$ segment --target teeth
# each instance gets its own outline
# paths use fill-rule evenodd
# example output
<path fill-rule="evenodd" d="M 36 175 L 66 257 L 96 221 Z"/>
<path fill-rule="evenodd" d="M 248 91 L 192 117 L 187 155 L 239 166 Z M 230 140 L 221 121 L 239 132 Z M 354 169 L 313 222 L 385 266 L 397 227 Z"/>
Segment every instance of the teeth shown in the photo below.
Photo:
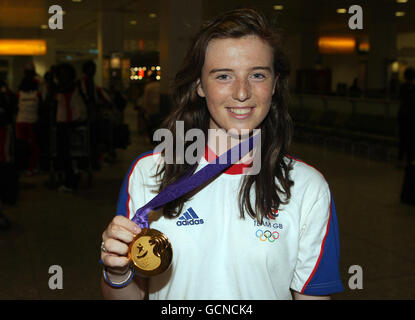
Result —
<path fill-rule="evenodd" d="M 230 108 L 230 111 L 233 113 L 240 115 L 248 114 L 251 110 L 251 108 Z"/>

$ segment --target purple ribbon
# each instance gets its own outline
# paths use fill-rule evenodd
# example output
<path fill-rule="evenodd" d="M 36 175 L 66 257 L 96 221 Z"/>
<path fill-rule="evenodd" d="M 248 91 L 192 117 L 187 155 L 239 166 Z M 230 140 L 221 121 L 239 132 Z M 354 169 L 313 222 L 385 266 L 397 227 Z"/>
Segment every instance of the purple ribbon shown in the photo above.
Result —
<path fill-rule="evenodd" d="M 142 228 L 149 228 L 148 213 L 153 210 L 155 211 L 159 210 L 162 206 L 174 200 L 191 191 L 228 168 L 234 163 L 238 161 L 246 154 L 251 151 L 256 144 L 259 137 L 259 133 L 242 142 L 229 150 L 216 159 L 212 161 L 199 171 L 192 175 L 193 168 L 184 176 L 167 187 L 144 206 L 137 210 L 132 220 L 134 222 Z M 239 158 L 232 161 L 232 155 L 238 152 Z"/>

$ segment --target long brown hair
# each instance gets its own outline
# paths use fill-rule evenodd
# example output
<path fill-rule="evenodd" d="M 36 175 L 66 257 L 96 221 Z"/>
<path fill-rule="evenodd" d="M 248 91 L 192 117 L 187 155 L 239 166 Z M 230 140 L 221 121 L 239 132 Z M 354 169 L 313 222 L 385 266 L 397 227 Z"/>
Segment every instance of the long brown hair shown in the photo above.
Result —
<path fill-rule="evenodd" d="M 264 16 L 252 9 L 236 9 L 217 17 L 203 25 L 195 36 L 184 60 L 184 64 L 175 77 L 172 99 L 174 109 L 161 126 L 170 130 L 173 134 L 173 140 L 176 144 L 176 121 L 184 121 L 184 132 L 192 128 L 200 128 L 208 137 L 209 122 L 210 116 L 205 99 L 200 97 L 197 93 L 197 81 L 201 76 L 202 68 L 204 64 L 206 49 L 210 40 L 214 39 L 239 38 L 250 35 L 255 35 L 266 41 L 273 48 L 274 60 L 274 71 L 278 77 L 276 89 L 273 96 L 270 110 L 260 126 L 261 132 L 261 171 L 256 175 L 245 175 L 239 193 L 239 208 L 242 219 L 245 211 L 260 222 L 274 210 L 279 208 L 280 204 L 286 204 L 291 196 L 290 190 L 293 183 L 289 177 L 289 173 L 292 168 L 291 160 L 284 157 L 291 141 L 293 128 L 292 121 L 288 111 L 288 77 L 290 70 L 288 59 L 282 50 L 280 35 L 271 28 Z M 197 165 L 185 164 L 163 164 L 161 170 L 155 175 L 162 177 L 159 192 L 189 172 L 196 169 Z M 164 217 L 175 217 L 180 214 L 185 203 L 193 197 L 203 186 L 196 190 L 173 201 L 164 206 Z M 255 208 L 251 208 L 250 189 L 255 187 Z M 194 142 L 184 142 L 181 136 L 185 148 Z M 172 147 L 175 153 L 176 145 Z"/>

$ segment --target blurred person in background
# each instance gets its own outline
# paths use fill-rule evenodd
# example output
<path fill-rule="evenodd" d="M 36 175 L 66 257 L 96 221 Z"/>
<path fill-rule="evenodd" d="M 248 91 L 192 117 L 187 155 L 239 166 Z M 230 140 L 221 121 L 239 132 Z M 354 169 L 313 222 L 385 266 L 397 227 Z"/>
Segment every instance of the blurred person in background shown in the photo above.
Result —
<path fill-rule="evenodd" d="M 16 109 L 17 99 L 13 92 L 9 89 L 6 82 L 0 79 L 0 163 L 10 161 L 9 147 L 10 141 L 10 132 L 9 128 L 14 122 L 14 118 L 16 114 Z"/>
<path fill-rule="evenodd" d="M 352 85 L 349 89 L 349 95 L 353 97 L 360 97 L 362 92 L 358 84 L 358 80 L 359 79 L 355 78 Z"/>
<path fill-rule="evenodd" d="M 399 141 L 399 160 L 404 162 L 405 165 L 411 158 L 413 150 L 414 133 L 413 128 L 414 128 L 415 100 L 415 68 L 408 67 L 404 73 L 405 83 L 403 83 L 400 89 L 400 107 L 398 113 Z"/>
<path fill-rule="evenodd" d="M 39 149 L 37 135 L 37 128 L 39 117 L 39 108 L 42 102 L 39 83 L 33 64 L 29 64 L 25 67 L 24 76 L 19 86 L 18 99 L 18 110 L 16 122 L 16 138 L 26 143 L 29 151 L 28 168 L 26 172 L 26 175 L 30 176 L 38 172 Z"/>
<path fill-rule="evenodd" d="M 401 192 L 401 202 L 407 204 L 415 205 L 415 160 L 414 156 L 415 152 L 415 125 L 414 127 L 415 119 L 415 69 L 409 66 L 405 71 L 404 75 L 405 79 L 405 83 L 401 86 L 400 95 L 401 104 L 398 113 L 399 137 L 399 161 L 401 161 L 405 167 L 404 181 Z"/>
<path fill-rule="evenodd" d="M 143 111 L 142 107 L 144 90 L 144 85 L 139 85 L 141 86 L 137 86 L 137 96 L 134 102 L 134 108 L 137 112 L 137 131 L 138 135 L 145 135 L 147 131 L 146 128 L 146 122 Z"/>
<path fill-rule="evenodd" d="M 3 202 L 10 196 L 10 191 L 17 182 L 15 178 L 13 179 L 14 174 L 10 165 L 12 155 L 10 153 L 10 145 L 13 138 L 11 133 L 16 113 L 16 103 L 17 105 L 16 97 L 8 87 L 6 82 L 0 79 L 0 178 L 0 231 L 4 231 L 9 229 L 11 225 L 10 221 L 3 212 L 2 207 Z"/>
<path fill-rule="evenodd" d="M 124 123 L 124 111 L 127 106 L 128 101 L 127 97 L 123 94 L 122 89 L 122 84 L 119 82 L 113 82 L 110 86 L 108 94 L 110 98 L 112 106 L 111 118 L 110 120 L 112 123 L 111 127 L 112 129 L 112 142 L 109 146 L 109 149 L 104 160 L 109 163 L 114 163 L 117 157 L 116 153 L 116 149 L 119 148 L 126 149 L 131 142 L 130 135 L 130 131 L 128 125 Z"/>
<path fill-rule="evenodd" d="M 62 63 L 57 68 L 58 92 L 56 96 L 57 109 L 56 113 L 57 131 L 57 157 L 58 167 L 64 172 L 64 178 L 61 185 L 58 190 L 64 192 L 73 192 L 77 187 L 79 178 L 75 173 L 73 162 L 71 156 L 71 138 L 75 127 L 83 123 L 87 120 L 87 110 L 78 88 L 76 80 L 76 72 L 73 66 L 66 63 Z"/>
<path fill-rule="evenodd" d="M 110 98 L 101 87 L 96 86 L 94 79 L 96 71 L 96 64 L 91 60 L 89 60 L 84 63 L 82 68 L 83 74 L 79 82 L 80 93 L 83 100 L 86 105 L 90 130 L 90 142 L 92 157 L 92 165 L 93 169 L 98 170 L 101 168 L 101 159 L 105 148 L 104 143 L 106 132 L 103 118 L 104 108 L 110 104 Z"/>
<path fill-rule="evenodd" d="M 56 66 L 52 66 L 50 70 L 45 73 L 44 77 L 44 81 L 41 86 L 42 102 L 39 109 L 39 135 L 40 165 L 40 169 L 45 170 L 49 169 L 51 153 L 50 147 L 51 129 L 54 124 L 55 126 L 56 116 L 56 101 L 55 97 L 57 93 L 57 84 L 55 79 L 56 71 Z"/>
<path fill-rule="evenodd" d="M 159 127 L 161 123 L 160 104 L 160 81 L 157 80 L 157 72 L 152 72 L 148 80 L 148 82 L 145 86 L 142 101 L 142 106 L 141 111 L 146 123 L 147 129 L 147 133 L 150 143 L 154 144 L 153 139 L 153 134 L 155 130 Z"/>

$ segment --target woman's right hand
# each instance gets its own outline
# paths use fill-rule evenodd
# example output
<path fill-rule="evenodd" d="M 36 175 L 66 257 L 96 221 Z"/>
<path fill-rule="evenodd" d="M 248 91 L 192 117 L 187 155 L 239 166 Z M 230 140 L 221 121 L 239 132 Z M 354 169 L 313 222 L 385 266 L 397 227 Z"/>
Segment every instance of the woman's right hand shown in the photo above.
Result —
<path fill-rule="evenodd" d="M 135 236 L 136 235 L 141 232 L 141 228 L 131 220 L 123 216 L 117 215 L 113 219 L 105 231 L 103 232 L 102 237 L 106 253 L 101 249 L 101 259 L 104 265 L 111 274 L 123 274 L 127 272 L 129 267 L 130 262 L 128 258 L 128 249 L 129 245 Z"/>

